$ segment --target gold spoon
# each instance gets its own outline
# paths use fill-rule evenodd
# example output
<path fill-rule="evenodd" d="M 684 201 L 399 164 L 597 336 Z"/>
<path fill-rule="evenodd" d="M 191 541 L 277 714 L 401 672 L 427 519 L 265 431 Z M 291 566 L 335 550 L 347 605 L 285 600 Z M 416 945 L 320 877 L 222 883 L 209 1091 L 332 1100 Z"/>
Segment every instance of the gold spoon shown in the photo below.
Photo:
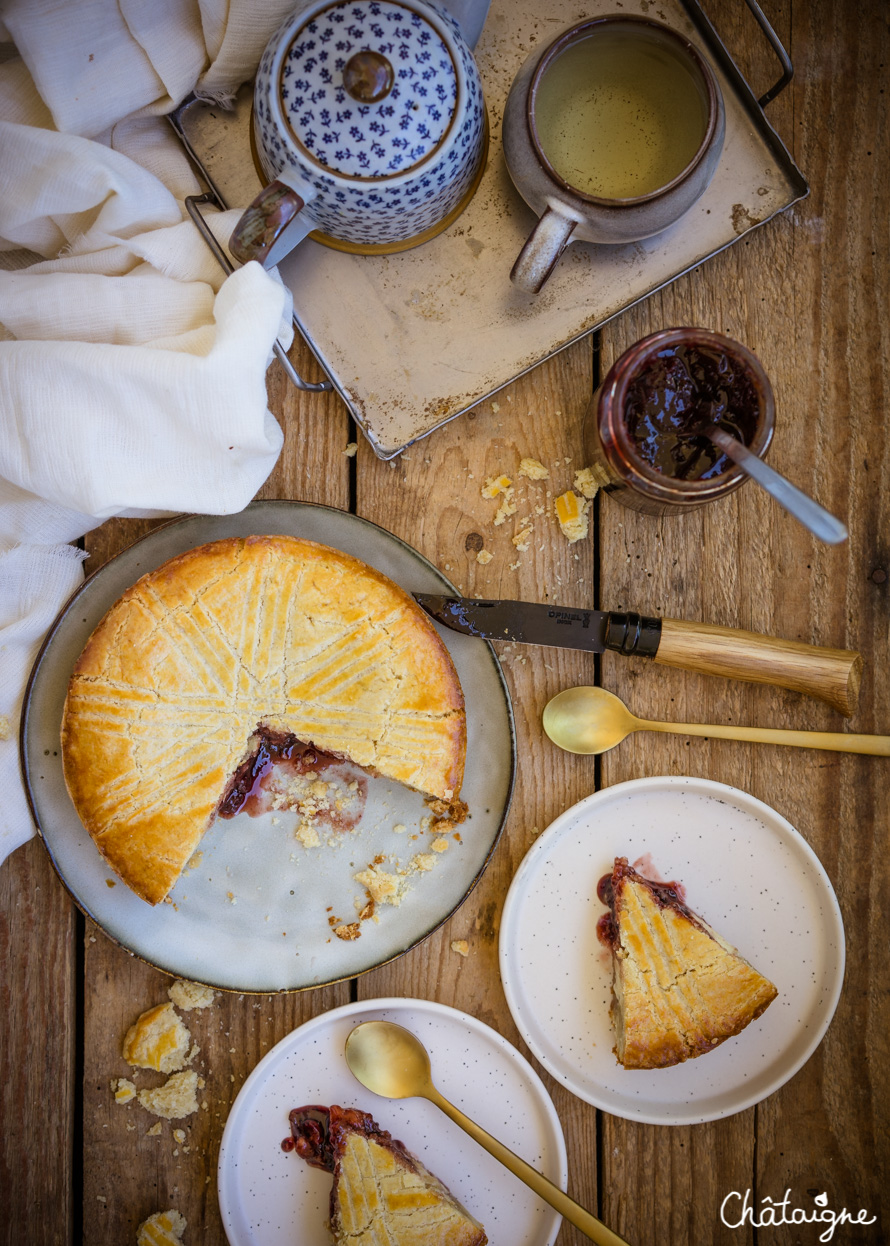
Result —
<path fill-rule="evenodd" d="M 347 1037 L 345 1050 L 347 1065 L 362 1085 L 376 1094 L 390 1098 L 423 1097 L 439 1108 L 486 1150 L 599 1246 L 627 1246 L 626 1242 L 547 1179 L 479 1126 L 441 1095 L 432 1082 L 429 1055 L 420 1040 L 404 1027 L 385 1021 L 367 1021 L 356 1026 Z"/>
<path fill-rule="evenodd" d="M 787 730 L 740 726 L 673 723 L 646 720 L 635 717 L 618 697 L 599 687 L 580 686 L 562 691 L 550 700 L 543 712 L 543 727 L 550 739 L 564 750 L 579 754 L 600 754 L 616 746 L 633 732 L 641 730 L 805 747 L 890 757 L 890 736 L 847 733 Z"/>

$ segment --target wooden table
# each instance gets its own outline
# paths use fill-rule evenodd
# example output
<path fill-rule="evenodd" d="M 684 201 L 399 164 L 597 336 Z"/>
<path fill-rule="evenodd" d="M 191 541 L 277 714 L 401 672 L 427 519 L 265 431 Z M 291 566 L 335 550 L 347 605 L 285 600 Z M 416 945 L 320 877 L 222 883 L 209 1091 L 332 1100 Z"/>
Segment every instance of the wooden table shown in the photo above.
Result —
<path fill-rule="evenodd" d="M 767 0 L 766 9 L 796 66 L 795 80 L 767 112 L 813 187 L 808 200 L 510 386 L 494 409 L 486 402 L 389 464 L 377 460 L 359 435 L 356 459 L 343 455 L 355 432 L 338 397 L 298 394 L 275 365 L 269 373 L 270 403 L 286 430 L 285 450 L 261 497 L 303 499 L 353 511 L 400 535 L 447 572 L 466 593 L 620 607 L 729 625 L 863 652 L 866 673 L 852 730 L 890 732 L 890 457 L 884 424 L 890 384 L 888 241 L 888 21 L 882 0 Z M 596 1111 L 544 1076 L 567 1135 L 570 1192 L 636 1246 L 752 1242 L 755 1230 L 721 1225 L 718 1208 L 731 1190 L 810 1208 L 823 1190 L 834 1211 L 866 1209 L 874 1224 L 837 1229 L 835 1242 L 890 1241 L 887 1200 L 890 856 L 887 852 L 889 764 L 879 759 L 640 734 L 598 761 L 561 754 L 541 735 L 540 713 L 549 696 L 571 683 L 598 682 L 621 695 L 643 716 L 839 730 L 844 720 L 823 705 L 797 695 L 614 658 L 515 650 L 503 659 L 518 730 L 519 777 L 507 828 L 481 883 L 448 923 L 408 955 L 351 983 L 285 997 L 222 996 L 208 1013 L 190 1013 L 212 1106 L 186 1122 L 188 1152 L 176 1148 L 167 1122 L 161 1137 L 146 1136 L 147 1121 L 114 1105 L 109 1079 L 128 1073 L 119 1053 L 121 1037 L 143 1007 L 166 999 L 167 978 L 115 946 L 74 908 L 37 840 L 17 851 L 0 871 L 3 1023 L 0 1035 L 0 1217 L 6 1243 L 134 1243 L 137 1223 L 156 1210 L 175 1205 L 188 1218 L 188 1246 L 223 1244 L 214 1169 L 227 1109 L 258 1059 L 297 1024 L 348 1000 L 394 995 L 431 998 L 474 1014 L 524 1049 L 506 1006 L 498 975 L 497 932 L 507 885 L 537 833 L 566 807 L 595 789 L 644 775 L 689 774 L 730 783 L 770 803 L 803 834 L 823 862 L 838 895 L 846 926 L 847 971 L 837 1015 L 817 1052 L 789 1083 L 758 1106 L 717 1123 L 686 1127 L 642 1126 Z M 722 330 L 753 347 L 773 380 L 779 407 L 772 463 L 849 522 L 849 544 L 822 547 L 753 486 L 695 514 L 655 521 L 598 498 L 588 541 L 570 546 L 550 519 L 528 552 L 517 557 L 508 527 L 492 528 L 492 504 L 479 496 L 482 477 L 514 468 L 523 454 L 567 465 L 555 484 L 564 489 L 583 462 L 579 422 L 597 378 L 626 346 L 655 328 L 692 323 Z M 775 63 L 743 4 L 709 0 L 708 9 L 758 93 L 775 81 Z M 111 521 L 87 537 L 92 569 L 148 529 L 141 521 Z M 815 1243 L 819 1229 L 811 1225 L 759 1230 L 757 1241 Z M 292 355 L 303 374 L 314 375 L 310 353 L 298 343 Z M 496 556 L 484 567 L 474 557 L 482 539 Z M 466 959 L 450 950 L 458 937 L 470 943 Z M 564 1226 L 561 1246 L 584 1240 Z"/>

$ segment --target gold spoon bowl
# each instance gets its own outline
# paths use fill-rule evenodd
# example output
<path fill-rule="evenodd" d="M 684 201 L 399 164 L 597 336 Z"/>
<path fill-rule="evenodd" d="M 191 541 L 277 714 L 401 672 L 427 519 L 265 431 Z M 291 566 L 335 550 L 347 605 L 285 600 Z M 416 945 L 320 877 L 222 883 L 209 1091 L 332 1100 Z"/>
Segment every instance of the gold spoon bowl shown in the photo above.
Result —
<path fill-rule="evenodd" d="M 549 738 L 562 749 L 577 754 L 601 754 L 621 743 L 629 734 L 641 730 L 760 743 L 776 744 L 890 757 L 890 736 L 834 732 L 802 731 L 714 724 L 670 723 L 636 718 L 617 696 L 599 687 L 580 686 L 562 691 L 549 701 L 543 712 L 543 727 Z"/>
<path fill-rule="evenodd" d="M 503 1144 L 488 1133 L 442 1096 L 432 1082 L 430 1059 L 426 1049 L 417 1037 L 402 1026 L 386 1021 L 367 1021 L 356 1026 L 347 1037 L 345 1051 L 347 1065 L 360 1083 L 375 1094 L 394 1099 L 421 1097 L 431 1102 L 543 1199 L 599 1246 L 627 1246 L 626 1242 Z"/>

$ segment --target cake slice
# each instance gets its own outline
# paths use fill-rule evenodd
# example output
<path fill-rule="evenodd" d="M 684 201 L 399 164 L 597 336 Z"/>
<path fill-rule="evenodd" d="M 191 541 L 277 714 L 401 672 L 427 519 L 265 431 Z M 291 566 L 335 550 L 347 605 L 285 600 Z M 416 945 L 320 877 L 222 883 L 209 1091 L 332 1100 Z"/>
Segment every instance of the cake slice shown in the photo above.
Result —
<path fill-rule="evenodd" d="M 738 1033 L 763 1013 L 778 993 L 776 987 L 745 960 L 740 953 L 685 904 L 681 887 L 676 883 L 660 883 L 642 877 L 623 857 L 615 859 L 613 871 L 601 879 L 596 892 L 610 910 L 598 922 L 598 936 L 613 952 L 613 974 L 611 1015 L 616 1035 L 615 1052 L 620 1063 L 629 1069 L 657 1069 L 671 1066 L 704 1054 Z"/>
<path fill-rule="evenodd" d="M 312 1166 L 333 1173 L 329 1224 L 334 1246 L 444 1246 L 485 1246 L 488 1240 L 483 1228 L 458 1202 L 444 1184 L 364 1111 L 333 1106 L 329 1108 L 312 1106 L 295 1109 L 290 1114 L 293 1149 Z"/>

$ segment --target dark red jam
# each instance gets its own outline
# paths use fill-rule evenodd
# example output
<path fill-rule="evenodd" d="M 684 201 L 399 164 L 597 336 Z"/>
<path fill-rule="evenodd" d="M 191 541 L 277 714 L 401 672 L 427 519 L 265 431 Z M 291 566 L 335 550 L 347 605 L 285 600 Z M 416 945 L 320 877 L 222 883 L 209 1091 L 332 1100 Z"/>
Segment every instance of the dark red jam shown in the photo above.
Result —
<path fill-rule="evenodd" d="M 340 1109 L 330 1109 L 319 1106 L 307 1106 L 290 1111 L 289 1116 L 292 1134 L 291 1148 L 311 1166 L 333 1173 L 335 1160 L 331 1140 L 331 1113 Z"/>
<path fill-rule="evenodd" d="M 320 765 L 340 760 L 315 748 L 291 734 L 272 732 L 260 727 L 256 734 L 258 742 L 253 752 L 241 764 L 232 777 L 228 790 L 219 808 L 219 817 L 230 818 L 241 812 L 256 813 L 265 781 L 276 764 L 286 763 L 290 773 L 299 774 L 318 769 Z"/>
<path fill-rule="evenodd" d="M 300 792 L 291 793 L 290 785 L 302 775 L 316 776 L 326 771 L 325 780 L 333 783 L 332 798 L 315 815 L 338 830 L 350 830 L 359 822 L 367 797 L 367 777 L 350 763 L 341 758 L 310 745 L 291 734 L 259 727 L 252 738 L 252 750 L 234 773 L 218 810 L 219 816 L 228 819 L 242 812 L 255 816 L 276 808 L 299 808 Z"/>
<path fill-rule="evenodd" d="M 636 454 L 649 466 L 664 475 L 683 480 L 706 480 L 724 473 L 731 465 L 726 455 L 701 432 L 716 425 L 747 446 L 754 439 L 760 408 L 757 391 L 744 363 L 725 352 L 709 346 L 676 345 L 657 352 L 628 382 L 623 416 Z"/>

